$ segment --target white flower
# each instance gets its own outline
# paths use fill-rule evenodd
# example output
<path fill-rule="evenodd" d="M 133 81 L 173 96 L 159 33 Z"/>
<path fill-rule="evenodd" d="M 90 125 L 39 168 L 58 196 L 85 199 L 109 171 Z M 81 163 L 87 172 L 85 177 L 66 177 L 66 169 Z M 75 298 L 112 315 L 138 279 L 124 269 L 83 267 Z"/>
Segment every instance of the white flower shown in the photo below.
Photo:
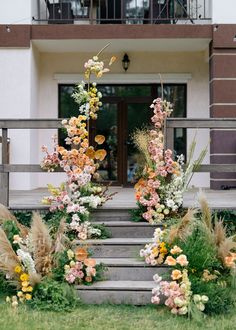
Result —
<path fill-rule="evenodd" d="M 27 270 L 29 274 L 32 273 L 36 273 L 35 266 L 35 265 L 34 261 L 29 253 L 22 250 L 23 249 L 18 249 L 17 251 L 17 255 L 19 256 L 21 261 Z"/>
<path fill-rule="evenodd" d="M 162 281 L 162 277 L 157 274 L 156 273 L 153 277 L 153 279 L 156 283 L 160 283 Z"/>

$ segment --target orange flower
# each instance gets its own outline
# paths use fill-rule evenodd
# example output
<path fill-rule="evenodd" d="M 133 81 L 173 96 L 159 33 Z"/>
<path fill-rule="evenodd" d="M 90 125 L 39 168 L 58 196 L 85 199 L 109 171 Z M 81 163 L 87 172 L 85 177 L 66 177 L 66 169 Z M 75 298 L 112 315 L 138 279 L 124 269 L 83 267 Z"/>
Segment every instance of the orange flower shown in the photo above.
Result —
<path fill-rule="evenodd" d="M 99 144 L 99 145 L 104 143 L 105 139 L 106 138 L 102 135 L 96 135 L 95 138 L 95 142 Z"/>
<path fill-rule="evenodd" d="M 96 151 L 95 154 L 95 159 L 102 161 L 103 161 L 107 154 L 106 150 L 104 149 L 100 149 Z"/>
<path fill-rule="evenodd" d="M 171 276 L 171 277 L 173 280 L 177 280 L 181 278 L 182 276 L 182 275 L 181 271 L 176 269 L 177 270 L 173 270 Z"/>
<path fill-rule="evenodd" d="M 96 263 L 96 260 L 91 258 L 87 258 L 89 259 L 85 259 L 84 262 L 85 265 L 91 267 L 95 267 Z"/>
<path fill-rule="evenodd" d="M 90 159 L 94 159 L 95 155 L 95 153 L 94 148 L 90 146 L 87 150 L 86 153 L 86 157 L 87 155 Z"/>
<path fill-rule="evenodd" d="M 110 67 L 116 60 L 116 56 L 112 56 L 110 60 L 109 65 Z"/>
<path fill-rule="evenodd" d="M 79 248 L 81 247 L 77 248 L 75 252 L 75 256 L 76 260 L 81 261 L 85 261 L 83 260 L 87 259 L 88 255 L 88 253 L 86 249 L 84 248 Z"/>
<path fill-rule="evenodd" d="M 72 156 L 76 157 L 77 155 L 78 157 L 78 150 L 76 149 L 72 149 L 70 152 Z"/>
<path fill-rule="evenodd" d="M 141 193 L 139 192 L 137 192 L 135 196 L 136 200 L 139 200 L 141 197 Z"/>
<path fill-rule="evenodd" d="M 86 282 L 92 282 L 92 277 L 90 276 L 86 276 L 85 279 Z"/>
<path fill-rule="evenodd" d="M 166 264 L 170 266 L 175 266 L 176 265 L 176 261 L 172 256 L 168 256 L 165 261 L 165 265 Z"/>

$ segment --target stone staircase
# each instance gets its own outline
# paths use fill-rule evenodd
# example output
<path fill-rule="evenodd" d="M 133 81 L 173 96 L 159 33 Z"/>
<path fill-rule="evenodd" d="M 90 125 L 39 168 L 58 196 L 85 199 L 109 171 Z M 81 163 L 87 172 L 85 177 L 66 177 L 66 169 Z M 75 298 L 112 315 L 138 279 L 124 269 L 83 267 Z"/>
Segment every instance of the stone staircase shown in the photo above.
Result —
<path fill-rule="evenodd" d="M 160 274 L 166 271 L 166 267 L 163 266 L 159 268 L 147 265 L 139 258 L 139 251 L 147 243 L 151 242 L 154 230 L 157 226 L 152 226 L 146 222 L 135 223 L 130 221 L 129 209 L 104 209 L 96 210 L 93 214 L 93 223 L 103 223 L 111 232 L 112 238 L 101 240 L 87 240 L 86 243 L 92 252 L 97 261 L 103 263 L 107 269 L 104 275 L 105 279 L 90 286 L 77 286 L 78 293 L 84 303 L 95 304 L 107 303 L 116 304 L 123 304 L 144 305 L 151 303 L 151 291 L 155 284 L 153 280 L 153 275 L 158 272 Z"/>

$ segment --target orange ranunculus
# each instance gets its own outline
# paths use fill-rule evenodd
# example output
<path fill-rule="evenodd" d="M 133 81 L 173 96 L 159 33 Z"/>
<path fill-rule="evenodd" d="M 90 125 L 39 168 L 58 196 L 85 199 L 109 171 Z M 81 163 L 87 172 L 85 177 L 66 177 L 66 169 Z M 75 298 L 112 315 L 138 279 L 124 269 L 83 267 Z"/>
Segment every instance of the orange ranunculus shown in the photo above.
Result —
<path fill-rule="evenodd" d="M 78 156 L 78 150 L 76 149 L 72 149 L 70 152 L 71 155 L 75 157 Z"/>
<path fill-rule="evenodd" d="M 136 200 L 139 200 L 141 197 L 141 193 L 139 192 L 137 192 L 135 196 Z"/>
<path fill-rule="evenodd" d="M 134 189 L 137 190 L 141 187 L 145 186 L 146 182 L 147 181 L 142 178 L 140 178 L 138 182 L 135 184 Z"/>
<path fill-rule="evenodd" d="M 95 138 L 95 142 L 99 144 L 99 145 L 104 143 L 105 139 L 106 138 L 102 135 L 96 135 Z"/>
<path fill-rule="evenodd" d="M 81 142 L 81 138 L 77 136 L 72 139 L 72 140 L 75 145 L 77 145 Z"/>
<path fill-rule="evenodd" d="M 92 277 L 90 276 L 86 276 L 85 279 L 86 282 L 92 282 Z"/>
<path fill-rule="evenodd" d="M 95 267 L 96 263 L 96 260 L 91 258 L 87 258 L 89 259 L 85 259 L 84 262 L 85 265 L 91 267 Z"/>
<path fill-rule="evenodd" d="M 88 255 L 88 253 L 86 249 L 84 248 L 78 247 L 75 252 L 75 256 L 76 260 L 81 261 L 85 261 L 83 260 L 87 259 Z"/>
<path fill-rule="evenodd" d="M 86 153 L 86 157 L 87 155 L 90 159 L 94 159 L 95 155 L 95 153 L 94 148 L 90 146 L 86 151 L 85 155 Z"/>
<path fill-rule="evenodd" d="M 176 263 L 176 258 L 175 260 L 172 256 L 168 256 L 165 261 L 165 265 L 166 264 L 169 266 L 175 266 L 177 262 Z"/>
<path fill-rule="evenodd" d="M 104 149 L 100 149 L 96 151 L 95 154 L 95 159 L 102 161 L 103 161 L 107 154 L 106 150 Z"/>

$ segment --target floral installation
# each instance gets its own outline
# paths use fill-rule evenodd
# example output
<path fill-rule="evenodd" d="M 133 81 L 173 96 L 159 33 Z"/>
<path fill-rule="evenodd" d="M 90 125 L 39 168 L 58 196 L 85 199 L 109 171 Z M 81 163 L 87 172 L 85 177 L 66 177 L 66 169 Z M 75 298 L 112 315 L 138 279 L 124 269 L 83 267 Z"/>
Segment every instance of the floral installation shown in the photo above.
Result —
<path fill-rule="evenodd" d="M 175 161 L 173 155 L 173 151 L 169 149 L 165 150 L 164 131 L 166 118 L 170 116 L 173 110 L 170 103 L 157 97 L 153 102 L 150 107 L 153 111 L 152 121 L 154 128 L 150 130 L 137 130 L 132 137 L 137 147 L 144 155 L 146 164 L 143 169 L 141 177 L 135 186 L 137 203 L 138 207 L 141 211 L 143 218 L 152 224 L 157 223 L 161 223 L 165 218 L 177 213 L 183 202 L 183 193 L 186 189 L 191 177 L 193 168 L 199 164 L 205 156 L 206 149 L 203 150 L 196 161 L 188 163 L 186 170 L 183 169 L 184 161 L 183 155 L 177 156 Z"/>
<path fill-rule="evenodd" d="M 0 273 L 4 275 L 4 279 L 11 287 L 14 293 L 12 296 L 7 296 L 6 300 L 11 306 L 15 308 L 21 303 L 29 303 L 38 307 L 42 302 L 40 298 L 41 291 L 49 289 L 49 294 L 51 294 L 52 286 L 56 287 L 57 293 L 53 299 L 50 295 L 47 300 L 58 299 L 58 290 L 62 296 L 64 293 L 59 288 L 65 285 L 83 284 L 90 285 L 95 281 L 100 280 L 103 270 L 103 266 L 96 263 L 96 260 L 90 257 L 87 246 L 73 246 L 67 236 L 66 225 L 65 219 L 61 220 L 57 231 L 52 234 L 48 226 L 38 213 L 33 213 L 31 227 L 26 227 L 20 224 L 8 210 L 1 205 L 0 208 L 0 217 L 2 224 L 0 231 Z M 66 303 L 67 307 L 73 302 L 74 304 L 75 299 L 73 294 Z M 14 235 L 8 231 L 9 223 L 14 224 Z M 4 218 L 1 216 L 4 209 Z M 33 300 L 37 297 L 36 301 Z"/>
<path fill-rule="evenodd" d="M 65 140 L 66 147 L 58 145 L 57 139 L 53 136 L 53 153 L 49 152 L 47 146 L 42 146 L 42 151 L 46 154 L 41 164 L 41 169 L 54 172 L 56 168 L 61 167 L 66 174 L 66 181 L 58 188 L 48 185 L 48 188 L 51 195 L 43 198 L 42 203 L 46 205 L 50 205 L 50 212 L 56 213 L 60 212 L 62 217 L 65 217 L 72 232 L 76 233 L 76 237 L 81 240 L 84 240 L 95 236 L 99 237 L 102 235 L 101 230 L 94 228 L 90 222 L 90 214 L 91 210 L 103 205 L 107 200 L 112 198 L 112 194 L 107 194 L 107 188 L 103 188 L 98 184 L 92 182 L 99 179 L 98 169 L 100 164 L 106 156 L 106 150 L 99 147 L 105 142 L 105 137 L 101 135 L 95 136 L 94 146 L 90 146 L 89 133 L 89 123 L 90 119 L 96 119 L 102 105 L 101 99 L 102 95 L 98 90 L 95 82 L 90 81 L 93 74 L 99 79 L 105 73 L 109 71 L 104 62 L 99 60 L 99 56 L 106 46 L 96 55 L 85 63 L 85 82 L 81 82 L 76 88 L 72 96 L 79 107 L 78 111 L 80 114 L 76 117 L 62 120 L 62 126 L 67 136 Z M 113 55 L 109 62 L 109 66 L 116 60 Z"/>
<path fill-rule="evenodd" d="M 168 271 L 164 276 L 164 280 L 157 273 L 154 277 L 157 286 L 153 289 L 152 303 L 157 304 L 164 303 L 170 310 L 172 314 L 195 316 L 202 312 L 205 314 L 215 314 L 226 313 L 234 306 L 236 294 L 236 287 L 235 283 L 236 273 L 236 245 L 235 236 L 228 237 L 222 221 L 212 217 L 211 211 L 204 196 L 200 194 L 199 201 L 202 210 L 200 214 L 193 210 L 189 210 L 182 220 L 176 224 L 162 230 L 156 230 L 154 236 L 154 243 L 165 243 L 168 252 L 162 258 L 161 263 L 169 267 Z M 145 257 L 146 262 L 154 259 L 154 255 L 153 251 L 156 247 L 153 245 L 146 257 L 147 248 L 139 253 Z"/>

